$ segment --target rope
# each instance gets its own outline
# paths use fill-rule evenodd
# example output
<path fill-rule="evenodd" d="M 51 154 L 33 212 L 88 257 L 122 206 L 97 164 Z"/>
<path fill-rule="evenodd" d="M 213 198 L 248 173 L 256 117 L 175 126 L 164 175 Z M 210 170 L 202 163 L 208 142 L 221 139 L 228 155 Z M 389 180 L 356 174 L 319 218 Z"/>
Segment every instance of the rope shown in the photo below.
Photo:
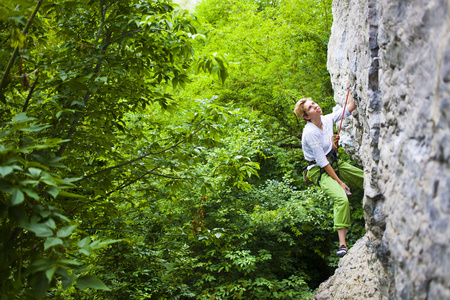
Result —
<path fill-rule="evenodd" d="M 341 118 L 340 124 L 339 126 L 338 133 L 332 136 L 331 139 L 332 144 L 336 151 L 338 148 L 338 143 L 340 138 L 339 134 L 340 134 L 342 124 L 344 117 L 346 107 L 348 99 L 350 92 L 350 87 L 348 87 L 348 90 L 344 106 L 343 112 Z"/>

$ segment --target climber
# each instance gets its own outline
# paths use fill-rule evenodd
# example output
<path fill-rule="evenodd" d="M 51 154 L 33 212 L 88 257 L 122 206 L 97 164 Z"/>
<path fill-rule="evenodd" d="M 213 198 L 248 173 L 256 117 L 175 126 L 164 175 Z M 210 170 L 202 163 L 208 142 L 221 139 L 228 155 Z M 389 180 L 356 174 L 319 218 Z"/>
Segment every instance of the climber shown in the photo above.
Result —
<path fill-rule="evenodd" d="M 294 111 L 298 118 L 305 120 L 307 123 L 304 128 L 302 135 L 302 147 L 305 159 L 309 162 L 306 173 L 307 177 L 314 183 L 320 187 L 327 195 L 333 199 L 334 205 L 334 230 L 337 230 L 339 239 L 339 245 L 336 255 L 340 257 L 344 256 L 347 252 L 346 234 L 347 230 L 350 226 L 350 210 L 347 195 L 351 194 L 350 189 L 346 183 L 353 185 L 356 187 L 363 189 L 363 171 L 343 161 L 337 161 L 337 150 L 333 145 L 332 139 L 333 133 L 333 124 L 344 118 L 348 117 L 356 107 L 350 92 L 347 95 L 349 101 L 344 113 L 344 107 L 333 113 L 322 116 L 322 111 L 319 105 L 310 98 L 303 98 L 296 103 Z"/>

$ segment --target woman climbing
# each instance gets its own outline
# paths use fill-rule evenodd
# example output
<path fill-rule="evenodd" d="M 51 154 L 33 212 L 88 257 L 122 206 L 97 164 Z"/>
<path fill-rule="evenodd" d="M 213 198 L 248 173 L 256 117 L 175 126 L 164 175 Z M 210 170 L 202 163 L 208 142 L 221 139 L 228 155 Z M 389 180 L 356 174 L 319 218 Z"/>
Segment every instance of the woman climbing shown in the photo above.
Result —
<path fill-rule="evenodd" d="M 350 91 L 347 96 L 348 104 L 346 110 L 345 107 L 333 113 L 322 116 L 322 111 L 319 105 L 310 98 L 304 98 L 298 101 L 295 106 L 294 113 L 301 119 L 307 121 L 302 134 L 302 148 L 305 158 L 309 163 L 307 170 L 307 176 L 312 182 L 321 187 L 324 192 L 333 199 L 334 205 L 334 230 L 337 230 L 339 239 L 339 247 L 336 255 L 340 257 L 344 256 L 347 252 L 346 236 L 347 230 L 350 226 L 350 210 L 347 195 L 351 194 L 347 183 L 363 189 L 363 171 L 343 161 L 337 161 L 337 142 L 333 141 L 333 125 L 340 120 L 349 116 L 356 107 Z"/>

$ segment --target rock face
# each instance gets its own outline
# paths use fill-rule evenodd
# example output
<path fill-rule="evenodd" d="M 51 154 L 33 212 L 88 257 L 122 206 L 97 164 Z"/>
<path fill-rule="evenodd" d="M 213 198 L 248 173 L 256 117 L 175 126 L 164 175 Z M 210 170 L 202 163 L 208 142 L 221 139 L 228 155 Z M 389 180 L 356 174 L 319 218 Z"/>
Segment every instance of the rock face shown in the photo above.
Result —
<path fill-rule="evenodd" d="M 334 21 L 329 45 L 328 66 L 335 91 L 336 102 L 341 105 L 345 99 L 346 85 L 349 77 L 359 112 L 344 123 L 341 141 L 349 154 L 363 165 L 365 173 L 365 193 L 364 204 L 367 233 L 341 261 L 335 275 L 321 285 L 314 299 L 450 299 L 450 113 L 450 4 L 448 0 L 334 0 L 333 5 Z"/>
<path fill-rule="evenodd" d="M 365 236 L 358 241 L 340 261 L 340 266 L 336 271 L 335 275 L 325 282 L 321 284 L 320 288 L 316 294 L 314 299 L 349 299 L 353 300 L 358 299 L 387 299 L 387 290 L 388 285 L 386 273 L 381 263 L 377 258 L 368 236 Z"/>

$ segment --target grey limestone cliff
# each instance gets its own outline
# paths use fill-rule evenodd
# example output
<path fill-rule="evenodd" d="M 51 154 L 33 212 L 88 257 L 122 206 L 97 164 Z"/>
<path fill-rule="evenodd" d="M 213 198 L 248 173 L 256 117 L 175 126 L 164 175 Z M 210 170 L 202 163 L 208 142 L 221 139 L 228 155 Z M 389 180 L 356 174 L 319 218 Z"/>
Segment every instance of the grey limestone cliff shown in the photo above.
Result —
<path fill-rule="evenodd" d="M 346 119 L 341 140 L 345 149 L 365 168 L 365 190 L 364 205 L 367 233 L 340 262 L 334 276 L 322 284 L 316 294 L 315 299 L 450 299 L 450 114 L 450 5 L 448 0 L 334 0 L 333 5 L 334 20 L 328 51 L 328 66 L 335 92 L 335 101 L 342 105 L 345 98 L 347 80 L 349 79 L 358 108 L 353 118 Z"/>

